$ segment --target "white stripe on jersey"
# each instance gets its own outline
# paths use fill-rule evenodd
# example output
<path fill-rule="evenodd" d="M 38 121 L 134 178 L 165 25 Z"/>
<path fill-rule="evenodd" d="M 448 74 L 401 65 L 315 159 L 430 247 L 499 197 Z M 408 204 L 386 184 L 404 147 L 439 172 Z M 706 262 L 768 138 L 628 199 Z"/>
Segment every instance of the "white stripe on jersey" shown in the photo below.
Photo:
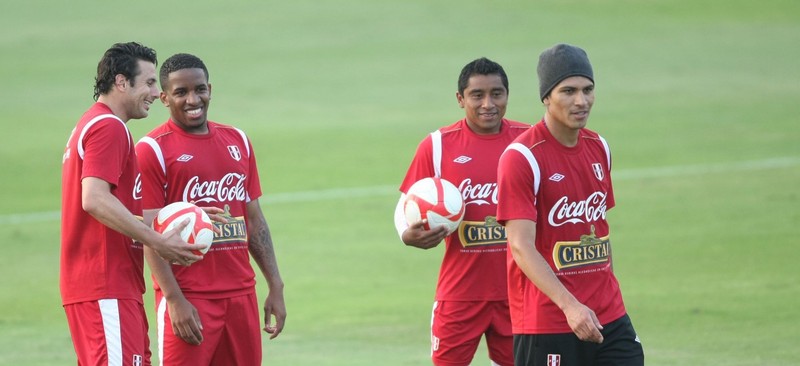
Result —
<path fill-rule="evenodd" d="M 541 175 L 538 163 L 533 155 L 530 150 L 523 145 L 519 143 L 513 143 L 508 146 L 504 152 L 505 153 L 510 150 L 515 150 L 521 153 L 527 160 L 533 173 L 534 179 L 534 196 L 538 195 L 538 192 L 540 184 Z"/>
<path fill-rule="evenodd" d="M 233 129 L 237 131 L 240 135 L 242 138 L 244 147 L 245 147 L 246 152 L 246 156 L 249 160 L 250 156 L 250 148 L 247 137 L 243 130 L 239 129 L 240 128 L 233 127 Z M 249 195 L 249 194 L 245 189 L 245 193 L 246 197 L 245 202 L 248 203 L 252 201 L 252 200 Z"/>
<path fill-rule="evenodd" d="M 162 172 L 166 178 L 166 172 L 165 163 L 162 151 L 159 144 L 152 138 L 148 136 L 143 136 L 139 141 L 139 143 L 145 143 L 149 145 L 153 150 L 162 169 Z"/>
<path fill-rule="evenodd" d="M 242 137 L 244 146 L 247 153 L 247 158 L 251 157 L 250 156 L 250 149 L 249 145 L 248 140 L 245 134 L 241 129 L 237 128 L 234 127 L 234 128 L 241 136 Z"/>
<path fill-rule="evenodd" d="M 108 366 L 123 366 L 123 353 L 121 339 L 121 333 L 119 309 L 117 299 L 100 299 L 98 302 L 104 329 L 108 360 Z"/>
<path fill-rule="evenodd" d="M 435 177 L 441 177 L 442 173 L 441 172 L 442 145 L 441 131 L 437 130 L 430 134 L 432 143 L 432 159 L 434 170 Z"/>
<path fill-rule="evenodd" d="M 608 169 L 610 172 L 611 168 L 611 161 L 610 150 L 609 146 L 604 138 L 598 135 L 599 139 L 600 139 L 605 150 L 607 157 Z"/>
<path fill-rule="evenodd" d="M 80 134 L 79 138 L 76 142 L 79 156 L 81 160 L 83 160 L 84 154 L 83 140 L 85 135 L 92 126 L 96 123 L 103 119 L 112 118 L 117 120 L 122 123 L 128 137 L 129 150 L 130 148 L 130 142 L 131 136 L 129 131 L 124 121 L 123 121 L 118 117 L 112 114 L 103 114 L 97 116 L 91 120 L 85 125 Z"/>

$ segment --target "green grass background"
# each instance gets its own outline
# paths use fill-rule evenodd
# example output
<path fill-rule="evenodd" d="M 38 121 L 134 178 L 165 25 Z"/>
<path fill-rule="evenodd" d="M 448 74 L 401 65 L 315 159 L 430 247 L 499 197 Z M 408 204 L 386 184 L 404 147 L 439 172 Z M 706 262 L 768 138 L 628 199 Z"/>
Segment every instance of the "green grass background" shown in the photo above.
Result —
<path fill-rule="evenodd" d="M 655 0 L 441 1 L 421 0 L 118 2 L 7 0 L 0 7 L 0 122 L 4 131 L 0 151 L 0 290 L 0 365 L 74 365 L 74 356 L 58 291 L 59 221 L 51 216 L 60 206 L 60 159 L 66 139 L 78 118 L 90 104 L 95 67 L 101 54 L 114 42 L 135 40 L 156 48 L 161 60 L 176 52 L 196 53 L 209 65 L 214 92 L 210 118 L 246 129 L 258 155 L 265 197 L 261 202 L 272 229 L 283 278 L 289 316 L 284 333 L 277 340 L 264 341 L 265 365 L 429 365 L 429 318 L 441 250 L 422 251 L 404 247 L 393 230 L 392 215 L 400 182 L 417 144 L 429 131 L 463 117 L 454 97 L 460 67 L 481 55 L 502 63 L 510 78 L 509 118 L 535 123 L 542 116 L 535 67 L 540 50 L 562 41 L 585 47 L 595 67 L 597 99 L 589 126 L 608 139 L 614 153 L 617 207 L 609 213 L 615 238 L 615 269 L 650 365 L 800 365 L 800 279 L 797 226 L 800 221 L 800 129 L 798 122 L 800 94 L 800 3 L 790 0 L 743 1 Z M 167 118 L 166 108 L 154 104 L 150 118 L 129 123 L 136 139 Z M 306 200 L 270 199 L 322 191 Z M 331 195 L 326 189 L 354 189 L 350 197 Z M 473 364 L 489 365 L 483 346 Z M 145 298 L 152 316 L 152 290 Z M 259 296 L 267 290 L 260 279 Z"/>

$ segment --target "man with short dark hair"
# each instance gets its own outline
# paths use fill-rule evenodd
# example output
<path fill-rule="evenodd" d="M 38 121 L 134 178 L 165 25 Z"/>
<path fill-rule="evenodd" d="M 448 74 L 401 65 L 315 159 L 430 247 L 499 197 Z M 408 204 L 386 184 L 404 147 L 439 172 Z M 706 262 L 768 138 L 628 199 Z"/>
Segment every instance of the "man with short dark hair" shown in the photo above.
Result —
<path fill-rule="evenodd" d="M 489 59 L 479 58 L 467 64 L 460 73 L 456 98 L 460 107 L 465 110 L 466 118 L 432 132 L 420 144 L 400 188 L 401 194 L 395 213 L 395 224 L 399 235 L 406 245 L 424 249 L 434 248 L 445 238 L 446 247 L 440 271 L 433 309 L 431 328 L 431 352 L 433 364 L 440 366 L 470 365 L 481 339 L 485 335 L 490 357 L 494 365 L 513 366 L 513 350 L 505 275 L 506 249 L 506 238 L 504 229 L 496 224 L 496 175 L 499 156 L 510 142 L 531 126 L 504 118 L 508 99 L 508 79 L 502 67 Z M 405 194 L 413 183 L 427 177 L 439 177 L 449 181 L 458 187 L 465 202 L 465 218 L 456 231 L 449 235 L 444 227 L 431 227 L 429 231 L 424 229 L 424 222 L 406 223 L 403 212 Z"/>
<path fill-rule="evenodd" d="M 187 266 L 202 258 L 192 253 L 192 247 L 177 235 L 186 223 L 179 224 L 176 229 L 161 235 L 142 222 L 141 195 L 134 145 L 126 122 L 147 117 L 151 103 L 157 98 L 155 66 L 157 62 L 155 50 L 134 42 L 116 44 L 107 50 L 98 64 L 95 89 L 96 102 L 80 119 L 70 135 L 63 157 L 60 286 L 62 299 L 79 365 L 149 365 L 150 357 L 147 320 L 143 306 L 144 281 L 143 274 L 143 244 L 168 260 Z"/>
<path fill-rule="evenodd" d="M 160 360 L 163 365 L 229 365 L 258 366 L 262 360 L 261 326 L 255 286 L 255 274 L 250 262 L 252 256 L 269 285 L 269 293 L 264 303 L 264 330 L 274 338 L 282 331 L 286 316 L 282 281 L 274 251 L 270 231 L 258 200 L 261 195 L 260 180 L 252 144 L 241 129 L 208 120 L 208 113 L 212 91 L 207 67 L 202 60 L 194 55 L 179 53 L 165 60 L 160 70 L 161 101 L 169 110 L 170 118 L 143 137 L 136 146 L 137 156 L 141 167 L 144 216 L 146 220 L 152 219 L 162 207 L 177 201 L 191 202 L 220 209 L 226 222 L 215 224 L 219 230 L 203 260 L 189 267 L 172 266 L 149 249 L 145 249 L 145 255 L 154 277 Z"/>

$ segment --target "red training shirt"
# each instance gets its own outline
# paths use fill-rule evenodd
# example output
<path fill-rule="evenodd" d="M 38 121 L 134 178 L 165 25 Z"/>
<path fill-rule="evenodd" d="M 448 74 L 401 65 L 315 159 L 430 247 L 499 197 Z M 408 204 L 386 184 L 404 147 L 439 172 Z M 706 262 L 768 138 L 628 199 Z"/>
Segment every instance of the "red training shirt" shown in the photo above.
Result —
<path fill-rule="evenodd" d="M 143 251 L 140 243 L 102 224 L 84 210 L 82 204 L 82 180 L 87 177 L 96 177 L 111 184 L 111 193 L 134 215 L 142 217 L 140 192 L 136 190 L 139 173 L 132 139 L 126 124 L 113 114 L 108 106 L 98 101 L 79 120 L 68 141 L 62 160 L 62 188 L 60 286 L 63 305 L 101 299 L 130 299 L 142 302 L 142 295 L 145 291 L 143 273 Z"/>
<path fill-rule="evenodd" d="M 255 292 L 255 275 L 250 263 L 248 248 L 246 203 L 261 196 L 260 182 L 253 148 L 243 131 L 233 127 L 208 121 L 209 134 L 199 135 L 186 133 L 170 119 L 150 132 L 137 143 L 136 149 L 142 174 L 143 209 L 159 209 L 170 203 L 178 201 L 194 202 L 199 206 L 211 206 L 224 209 L 228 224 L 216 224 L 222 231 L 221 235 L 216 234 L 211 247 L 202 260 L 187 267 L 172 265 L 173 272 L 186 298 L 224 298 Z M 160 288 L 154 277 L 154 285 L 157 292 Z"/>
<path fill-rule="evenodd" d="M 501 157 L 498 170 L 499 190 L 498 219 L 503 225 L 507 220 L 524 219 L 536 222 L 536 249 L 542 255 L 563 285 L 580 301 L 595 312 L 602 325 L 611 322 L 626 314 L 620 289 L 611 267 L 611 251 L 606 211 L 614 207 L 614 197 L 610 174 L 610 152 L 604 139 L 594 132 L 582 128 L 576 147 L 562 146 L 548 131 L 545 122 L 541 121 L 515 141 Z M 509 250 L 508 257 L 508 283 L 513 333 L 521 334 L 567 333 L 572 332 L 562 311 L 530 281 L 517 265 Z"/>
<path fill-rule="evenodd" d="M 506 147 L 519 135 L 530 128 L 528 124 L 502 119 L 500 133 L 491 135 L 478 135 L 467 126 L 466 118 L 442 128 L 427 136 L 420 144 L 400 188 L 404 194 L 411 185 L 422 178 L 438 176 L 453 183 L 461 192 L 466 205 L 464 220 L 457 230 L 445 239 L 445 251 L 440 270 L 436 294 L 436 301 L 502 301 L 507 299 L 507 291 L 505 270 L 506 252 L 506 237 L 504 228 L 495 221 L 497 202 L 497 166 L 499 158 Z"/>

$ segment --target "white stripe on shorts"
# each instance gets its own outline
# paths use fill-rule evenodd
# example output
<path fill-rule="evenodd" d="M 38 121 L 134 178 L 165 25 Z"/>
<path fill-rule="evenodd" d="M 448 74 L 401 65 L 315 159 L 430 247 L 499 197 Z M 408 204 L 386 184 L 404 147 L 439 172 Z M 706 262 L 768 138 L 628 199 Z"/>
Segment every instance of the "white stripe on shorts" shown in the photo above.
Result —
<path fill-rule="evenodd" d="M 157 340 L 158 344 L 159 364 L 160 366 L 164 366 L 164 340 L 165 322 L 165 318 L 167 303 L 164 297 L 162 297 L 158 304 L 156 319 L 157 327 Z"/>
<path fill-rule="evenodd" d="M 109 366 L 123 366 L 123 354 L 121 340 L 121 334 L 119 308 L 117 299 L 100 299 L 98 302 L 104 329 L 105 339 L 107 349 L 108 363 Z"/>

